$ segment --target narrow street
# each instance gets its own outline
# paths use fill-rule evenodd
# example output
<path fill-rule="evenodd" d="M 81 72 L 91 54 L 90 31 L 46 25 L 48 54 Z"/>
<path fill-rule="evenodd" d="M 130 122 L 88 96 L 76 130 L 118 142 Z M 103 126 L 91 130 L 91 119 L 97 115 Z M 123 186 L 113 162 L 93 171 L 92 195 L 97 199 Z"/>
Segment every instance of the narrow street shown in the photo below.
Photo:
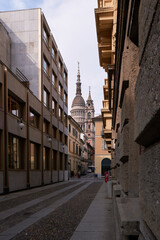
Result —
<path fill-rule="evenodd" d="M 69 182 L 63 182 L 55 184 L 23 191 L 22 191 L 0 196 L 0 239 L 5 240 L 9 239 L 20 240 L 28 239 L 41 240 L 39 239 L 46 240 L 52 239 L 57 240 L 69 240 L 88 239 L 88 235 L 94 239 L 107 239 L 104 233 L 106 231 L 109 240 L 114 240 L 112 232 L 108 236 L 108 231 L 113 229 L 113 218 L 112 199 L 107 199 L 106 194 L 106 186 L 103 180 L 97 180 L 91 172 L 79 179 L 75 177 L 69 180 Z M 104 218 L 106 213 L 110 214 L 110 226 L 107 227 L 107 223 Z M 104 202 L 108 204 L 104 210 L 102 207 Z M 96 228 L 96 224 L 98 223 Z"/>

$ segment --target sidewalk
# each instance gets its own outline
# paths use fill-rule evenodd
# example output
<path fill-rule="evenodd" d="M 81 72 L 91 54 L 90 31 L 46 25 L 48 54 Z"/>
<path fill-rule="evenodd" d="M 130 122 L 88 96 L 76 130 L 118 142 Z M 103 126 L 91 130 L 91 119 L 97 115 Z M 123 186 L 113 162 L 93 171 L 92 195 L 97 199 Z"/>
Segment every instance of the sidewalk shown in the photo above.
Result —
<path fill-rule="evenodd" d="M 114 215 L 113 217 L 113 206 L 112 199 L 109 199 L 107 195 L 107 185 L 108 184 L 104 183 L 103 184 L 92 203 L 88 209 L 85 215 L 76 229 L 70 240 L 90 240 L 88 239 L 97 240 L 115 240 Z"/>

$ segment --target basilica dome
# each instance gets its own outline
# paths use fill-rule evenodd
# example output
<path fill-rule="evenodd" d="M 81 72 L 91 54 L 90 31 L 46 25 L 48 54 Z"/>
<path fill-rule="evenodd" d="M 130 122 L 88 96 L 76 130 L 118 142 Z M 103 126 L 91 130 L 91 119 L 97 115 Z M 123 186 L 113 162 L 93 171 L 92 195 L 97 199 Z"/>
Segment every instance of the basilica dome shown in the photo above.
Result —
<path fill-rule="evenodd" d="M 85 107 L 85 102 L 82 96 L 80 95 L 76 95 L 74 99 L 73 98 L 72 107 L 77 106 Z"/>

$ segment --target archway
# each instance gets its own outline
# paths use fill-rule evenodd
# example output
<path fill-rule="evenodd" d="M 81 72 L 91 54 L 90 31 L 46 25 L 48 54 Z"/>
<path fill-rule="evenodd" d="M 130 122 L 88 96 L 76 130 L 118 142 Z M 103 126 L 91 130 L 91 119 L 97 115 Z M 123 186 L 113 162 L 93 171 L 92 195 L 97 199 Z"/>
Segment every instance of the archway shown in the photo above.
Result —
<path fill-rule="evenodd" d="M 106 171 L 109 171 L 111 166 L 111 160 L 108 158 L 104 158 L 101 163 L 101 175 L 104 176 Z"/>

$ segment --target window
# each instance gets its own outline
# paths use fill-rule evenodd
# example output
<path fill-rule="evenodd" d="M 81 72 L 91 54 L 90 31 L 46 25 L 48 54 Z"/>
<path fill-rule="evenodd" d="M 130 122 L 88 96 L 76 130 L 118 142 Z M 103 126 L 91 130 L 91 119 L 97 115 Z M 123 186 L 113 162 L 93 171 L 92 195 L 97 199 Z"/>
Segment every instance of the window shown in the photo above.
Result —
<path fill-rule="evenodd" d="M 65 134 L 65 145 L 68 145 L 68 138 Z"/>
<path fill-rule="evenodd" d="M 49 108 L 49 93 L 45 88 L 43 91 L 43 102 L 46 107 Z"/>
<path fill-rule="evenodd" d="M 57 170 L 57 152 L 58 151 L 54 150 L 52 152 L 52 160 L 53 166 L 53 170 Z"/>
<path fill-rule="evenodd" d="M 52 72 L 52 83 L 55 89 L 57 89 L 57 75 L 56 77 L 55 73 Z"/>
<path fill-rule="evenodd" d="M 57 136 L 57 128 L 54 126 L 52 126 L 52 132 L 53 138 L 56 138 Z"/>
<path fill-rule="evenodd" d="M 71 125 L 69 123 L 69 132 L 71 132 Z"/>
<path fill-rule="evenodd" d="M 69 140 L 69 151 L 71 151 L 71 140 Z"/>
<path fill-rule="evenodd" d="M 39 154 L 39 145 L 34 143 L 30 143 L 30 168 L 31 170 L 35 170 L 39 168 L 38 164 Z"/>
<path fill-rule="evenodd" d="M 39 116 L 34 113 L 35 112 L 30 109 L 29 118 L 29 124 L 37 128 L 39 127 Z"/>
<path fill-rule="evenodd" d="M 43 69 L 46 75 L 49 76 L 49 65 L 48 61 L 44 58 L 43 59 Z"/>
<path fill-rule="evenodd" d="M 52 111 L 55 116 L 56 116 L 57 110 L 57 103 L 52 97 Z"/>
<path fill-rule="evenodd" d="M 60 170 L 63 170 L 63 154 L 61 153 L 59 154 L 60 158 L 59 160 L 60 164 Z"/>
<path fill-rule="evenodd" d="M 68 168 L 68 157 L 65 153 L 65 170 L 69 169 Z"/>
<path fill-rule="evenodd" d="M 20 118 L 22 117 L 22 113 L 23 105 L 18 102 L 17 100 L 10 96 L 8 96 L 8 111 L 12 114 Z"/>
<path fill-rule="evenodd" d="M 67 128 L 67 116 L 65 112 L 64 115 L 64 124 Z"/>
<path fill-rule="evenodd" d="M 67 107 L 67 95 L 65 91 L 64 93 L 64 102 Z"/>
<path fill-rule="evenodd" d="M 11 134 L 9 134 L 8 139 L 8 167 L 11 169 L 23 169 L 24 149 L 24 140 L 21 138 L 19 138 Z"/>
<path fill-rule="evenodd" d="M 88 126 L 88 129 L 90 129 L 90 123 Z"/>
<path fill-rule="evenodd" d="M 48 47 L 49 45 L 49 35 L 46 29 L 44 27 L 43 30 L 43 38 L 45 42 L 47 45 Z"/>
<path fill-rule="evenodd" d="M 92 118 L 91 117 L 91 113 L 89 111 L 88 115 L 88 119 Z"/>
<path fill-rule="evenodd" d="M 55 61 L 56 60 L 56 56 L 57 52 L 54 46 L 52 46 L 52 57 Z"/>
<path fill-rule="evenodd" d="M 75 153 L 75 142 L 73 142 L 73 153 Z"/>
<path fill-rule="evenodd" d="M 60 130 L 59 132 L 59 138 L 60 142 L 63 142 L 63 134 Z"/>
<path fill-rule="evenodd" d="M 44 170 L 49 170 L 49 148 L 43 147 L 43 166 Z"/>
<path fill-rule="evenodd" d="M 64 71 L 64 80 L 67 85 L 67 74 L 65 70 Z"/>
<path fill-rule="evenodd" d="M 62 109 L 63 108 L 59 107 L 59 120 L 62 121 Z"/>
<path fill-rule="evenodd" d="M 48 121 L 44 119 L 43 124 L 43 132 L 48 134 L 49 132 L 49 122 Z"/>
<path fill-rule="evenodd" d="M 103 150 L 107 150 L 108 148 L 105 140 L 102 140 L 102 148 Z"/>
<path fill-rule="evenodd" d="M 59 66 L 58 64 L 59 68 L 59 72 L 62 73 L 62 63 L 60 59 L 59 60 Z"/>
<path fill-rule="evenodd" d="M 59 93 L 61 98 L 63 99 L 63 88 L 61 84 L 59 82 Z"/>
<path fill-rule="evenodd" d="M 78 156 L 78 144 L 76 144 L 76 153 Z"/>

